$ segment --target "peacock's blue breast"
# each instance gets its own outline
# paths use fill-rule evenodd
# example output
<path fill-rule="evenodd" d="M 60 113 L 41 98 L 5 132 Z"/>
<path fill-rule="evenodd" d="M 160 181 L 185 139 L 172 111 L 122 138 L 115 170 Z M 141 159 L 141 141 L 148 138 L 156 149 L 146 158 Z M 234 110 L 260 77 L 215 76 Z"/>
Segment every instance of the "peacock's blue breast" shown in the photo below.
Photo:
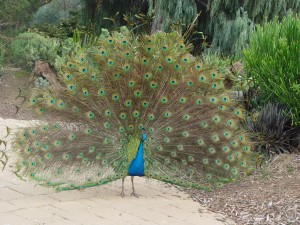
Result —
<path fill-rule="evenodd" d="M 139 145 L 137 154 L 135 158 L 131 161 L 128 171 L 128 175 L 131 176 L 144 176 L 144 163 L 143 152 L 144 144 L 142 140 Z"/>

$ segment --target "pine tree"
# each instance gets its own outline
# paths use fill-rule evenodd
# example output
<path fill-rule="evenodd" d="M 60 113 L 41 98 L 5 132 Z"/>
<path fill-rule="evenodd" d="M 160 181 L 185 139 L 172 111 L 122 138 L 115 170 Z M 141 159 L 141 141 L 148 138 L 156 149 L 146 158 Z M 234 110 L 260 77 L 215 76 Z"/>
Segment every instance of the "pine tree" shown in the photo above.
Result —
<path fill-rule="evenodd" d="M 276 1 L 270 0 L 208 0 L 207 9 L 209 13 L 209 22 L 204 32 L 208 34 L 212 45 L 210 50 L 222 53 L 238 55 L 241 54 L 241 50 L 246 47 L 249 41 L 249 34 L 254 28 L 254 24 L 261 24 L 271 20 L 275 17 L 283 18 L 290 11 L 297 13 L 300 13 L 300 0 L 280 0 Z"/>
<path fill-rule="evenodd" d="M 149 4 L 149 13 L 154 13 L 154 19 L 152 25 L 151 32 L 153 33 L 158 30 L 167 31 L 169 30 L 172 23 L 180 22 L 184 28 L 196 17 L 197 11 L 197 6 L 195 0 L 156 0 L 157 1 L 152 0 L 148 0 Z"/>
<path fill-rule="evenodd" d="M 218 52 L 221 54 L 231 54 L 240 56 L 241 52 L 247 45 L 249 41 L 249 34 L 254 28 L 254 24 L 261 24 L 270 20 L 276 17 L 283 18 L 290 10 L 296 13 L 300 13 L 300 0 L 280 0 L 276 1 L 272 0 L 117 0 L 81 0 L 84 4 L 84 20 L 85 24 L 92 27 L 98 34 L 101 28 L 114 28 L 122 25 L 126 25 L 126 21 L 123 20 L 124 15 L 129 15 L 132 17 L 138 13 L 154 15 L 149 32 L 153 33 L 159 30 L 166 31 L 170 31 L 173 24 L 179 24 L 179 27 L 184 31 L 186 27 L 190 24 L 198 13 L 202 12 L 197 22 L 197 31 L 202 31 L 207 36 L 207 40 L 211 45 L 209 51 Z"/>

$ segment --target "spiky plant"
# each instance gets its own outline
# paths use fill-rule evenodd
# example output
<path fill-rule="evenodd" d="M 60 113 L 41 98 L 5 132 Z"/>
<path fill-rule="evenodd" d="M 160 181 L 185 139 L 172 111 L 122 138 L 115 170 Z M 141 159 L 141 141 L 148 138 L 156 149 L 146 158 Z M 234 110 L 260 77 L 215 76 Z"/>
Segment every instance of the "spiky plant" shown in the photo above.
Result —
<path fill-rule="evenodd" d="M 267 158 L 274 154 L 289 153 L 293 152 L 293 148 L 299 145 L 299 138 L 300 126 L 296 127 L 291 127 L 290 120 L 285 110 L 282 106 L 277 103 L 269 103 L 264 106 L 260 112 L 257 117 L 247 121 L 247 126 L 256 144 L 256 148 L 258 152 L 264 154 Z"/>

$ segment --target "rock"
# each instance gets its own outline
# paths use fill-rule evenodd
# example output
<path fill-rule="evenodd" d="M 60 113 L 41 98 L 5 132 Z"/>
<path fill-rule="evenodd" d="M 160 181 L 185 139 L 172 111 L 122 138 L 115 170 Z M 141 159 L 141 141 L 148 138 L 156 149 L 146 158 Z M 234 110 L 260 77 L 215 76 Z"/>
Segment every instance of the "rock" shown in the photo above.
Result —
<path fill-rule="evenodd" d="M 246 73 L 244 68 L 243 64 L 239 62 L 236 62 L 234 63 L 228 68 L 230 72 L 236 75 L 243 76 L 245 76 Z"/>
<path fill-rule="evenodd" d="M 64 90 L 65 88 L 61 85 L 55 72 L 52 70 L 47 62 L 44 62 L 40 60 L 39 60 L 35 62 L 35 66 L 32 72 L 34 75 L 38 76 L 42 76 L 48 80 L 50 84 L 50 87 L 48 87 L 54 91 L 59 92 L 60 92 Z"/>

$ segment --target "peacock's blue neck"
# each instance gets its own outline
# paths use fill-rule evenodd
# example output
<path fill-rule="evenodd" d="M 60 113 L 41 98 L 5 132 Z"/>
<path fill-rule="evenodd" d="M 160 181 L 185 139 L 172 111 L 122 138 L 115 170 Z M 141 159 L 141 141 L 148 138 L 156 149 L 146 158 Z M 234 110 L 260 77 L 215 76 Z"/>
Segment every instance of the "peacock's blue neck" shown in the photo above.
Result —
<path fill-rule="evenodd" d="M 144 146 L 144 142 L 143 138 L 140 142 L 136 156 L 131 162 L 128 171 L 128 175 L 133 176 L 144 176 L 144 159 L 143 154 Z"/>

